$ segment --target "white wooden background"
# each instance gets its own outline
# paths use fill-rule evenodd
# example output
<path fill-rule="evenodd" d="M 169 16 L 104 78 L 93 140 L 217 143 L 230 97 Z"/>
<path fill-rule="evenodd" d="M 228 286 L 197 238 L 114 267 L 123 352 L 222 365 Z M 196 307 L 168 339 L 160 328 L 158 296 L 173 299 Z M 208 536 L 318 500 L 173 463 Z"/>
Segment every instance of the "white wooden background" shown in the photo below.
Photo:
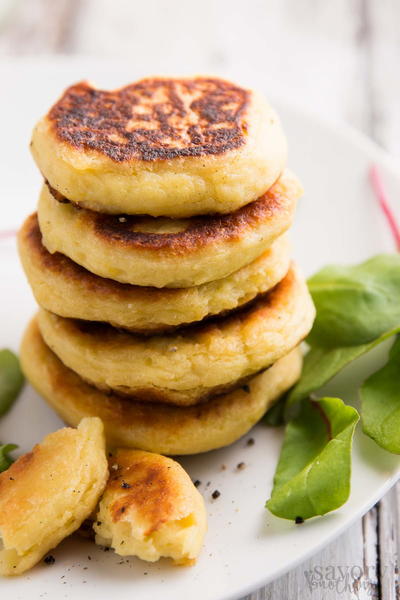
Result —
<path fill-rule="evenodd" d="M 209 72 L 220 73 L 239 80 L 262 81 L 272 95 L 287 97 L 321 115 L 350 123 L 370 136 L 400 159 L 400 0 L 0 0 L 0 58 L 12 55 L 69 54 L 114 57 L 130 61 L 144 74 Z M 400 486 L 396 487 L 359 522 L 323 551 L 293 571 L 248 597 L 247 600 L 338 598 L 400 600 L 399 566 L 400 544 Z M 317 579 L 319 566 L 325 569 L 336 566 L 354 567 L 350 577 L 339 582 L 334 589 L 313 588 L 310 582 Z M 329 576 L 322 581 L 328 585 Z"/>

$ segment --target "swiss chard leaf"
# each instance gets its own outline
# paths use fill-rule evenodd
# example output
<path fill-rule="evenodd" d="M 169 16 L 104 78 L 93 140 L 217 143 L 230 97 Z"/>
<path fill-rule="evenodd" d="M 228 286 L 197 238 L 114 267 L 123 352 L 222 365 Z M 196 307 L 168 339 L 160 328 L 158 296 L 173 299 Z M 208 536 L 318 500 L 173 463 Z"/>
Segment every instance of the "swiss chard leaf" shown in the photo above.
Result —
<path fill-rule="evenodd" d="M 398 338 L 392 347 L 387 364 L 368 378 L 361 387 L 361 410 L 363 431 L 380 446 L 392 453 L 400 454 L 400 338 Z"/>
<path fill-rule="evenodd" d="M 276 516 L 293 520 L 297 518 L 306 519 L 329 512 L 336 509 L 346 502 L 350 491 L 351 459 L 351 449 L 354 430 L 359 417 L 357 411 L 336 398 L 325 398 L 317 400 L 304 400 L 301 405 L 301 410 L 297 418 L 287 425 L 283 444 L 274 479 L 274 484 L 271 497 L 265 505 Z"/>
<path fill-rule="evenodd" d="M 310 394 L 323 386 L 352 361 L 361 356 L 400 331 L 399 327 L 385 333 L 381 336 L 369 343 L 356 346 L 341 347 L 333 348 L 312 347 L 305 357 L 301 376 L 298 382 L 290 392 L 287 397 L 285 411 L 285 419 L 290 420 L 296 413 L 296 406 L 300 400 L 307 398 Z"/>
<path fill-rule="evenodd" d="M 18 395 L 23 385 L 24 379 L 17 356 L 9 350 L 5 349 L 0 351 L 0 416 L 6 413 Z"/>
<path fill-rule="evenodd" d="M 9 455 L 9 453 L 17 448 L 18 448 L 18 446 L 14 444 L 3 444 L 3 446 L 0 442 L 0 472 L 7 470 L 11 464 L 12 464 L 13 460 Z"/>
<path fill-rule="evenodd" d="M 352 266 L 327 266 L 309 279 L 308 286 L 317 310 L 316 320 L 308 339 L 311 346 L 337 347 L 361 345 L 370 342 L 379 337 L 385 332 L 398 326 L 400 322 L 400 254 L 385 254 L 376 256 L 361 264 Z"/>

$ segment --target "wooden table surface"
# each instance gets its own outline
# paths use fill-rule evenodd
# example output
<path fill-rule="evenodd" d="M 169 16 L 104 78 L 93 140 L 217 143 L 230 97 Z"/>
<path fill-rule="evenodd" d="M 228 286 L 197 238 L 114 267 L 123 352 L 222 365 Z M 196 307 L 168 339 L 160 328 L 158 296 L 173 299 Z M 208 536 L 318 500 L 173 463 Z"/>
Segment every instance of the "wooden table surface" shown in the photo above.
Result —
<path fill-rule="evenodd" d="M 263 90 L 295 101 L 328 118 L 347 122 L 368 135 L 400 159 L 400 0 L 212 0 L 0 0 L 0 59 L 15 55 L 82 54 L 131 61 L 143 74 L 166 73 L 219 73 L 240 81 L 263 82 Z M 399 566 L 400 544 L 400 485 L 338 539 L 301 566 L 250 596 L 246 600 L 276 599 L 343 598 L 400 600 Z"/>

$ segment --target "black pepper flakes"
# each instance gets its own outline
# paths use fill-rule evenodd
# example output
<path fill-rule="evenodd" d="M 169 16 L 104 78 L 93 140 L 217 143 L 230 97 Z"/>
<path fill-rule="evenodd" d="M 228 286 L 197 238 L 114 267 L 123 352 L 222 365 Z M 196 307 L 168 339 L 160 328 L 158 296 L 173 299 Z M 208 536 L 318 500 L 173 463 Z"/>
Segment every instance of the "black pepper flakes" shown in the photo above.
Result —
<path fill-rule="evenodd" d="M 304 519 L 300 516 L 297 516 L 295 519 L 295 523 L 297 524 L 301 524 L 304 523 Z"/>
<path fill-rule="evenodd" d="M 131 485 L 128 483 L 124 481 L 123 481 L 121 485 L 121 488 L 127 489 L 131 488 Z"/>
<path fill-rule="evenodd" d="M 44 563 L 48 565 L 51 565 L 55 563 L 55 559 L 53 555 L 49 555 L 44 558 Z"/>
<path fill-rule="evenodd" d="M 242 386 L 242 390 L 246 392 L 246 393 L 250 393 L 250 389 L 249 385 L 246 384 Z"/>
<path fill-rule="evenodd" d="M 214 499 L 218 499 L 216 498 L 220 497 L 221 493 L 219 490 L 214 490 L 213 494 L 212 492 L 212 498 Z"/>
<path fill-rule="evenodd" d="M 236 469 L 239 470 L 243 470 L 246 466 L 244 462 L 241 462 L 237 464 Z"/>
<path fill-rule="evenodd" d="M 252 446 L 256 443 L 255 442 L 254 438 L 249 438 L 246 445 L 248 446 Z"/>
<path fill-rule="evenodd" d="M 200 486 L 201 485 L 201 481 L 197 479 L 197 481 L 196 479 L 193 483 L 196 488 Z"/>

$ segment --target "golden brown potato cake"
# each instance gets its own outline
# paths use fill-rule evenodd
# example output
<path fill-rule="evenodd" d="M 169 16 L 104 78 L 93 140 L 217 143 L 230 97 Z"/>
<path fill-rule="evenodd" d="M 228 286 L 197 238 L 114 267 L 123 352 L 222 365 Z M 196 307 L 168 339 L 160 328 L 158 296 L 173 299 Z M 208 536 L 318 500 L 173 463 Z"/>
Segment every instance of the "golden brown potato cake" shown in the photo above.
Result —
<path fill-rule="evenodd" d="M 117 449 L 109 459 L 110 477 L 100 503 L 94 526 L 97 543 L 114 549 L 117 554 L 124 556 L 136 556 L 147 561 L 154 562 L 163 557 L 172 558 L 175 564 L 193 564 L 200 553 L 207 527 L 207 517 L 203 498 L 193 484 L 185 470 L 175 461 L 162 455 L 131 449 Z"/>
<path fill-rule="evenodd" d="M 268 293 L 259 297 L 249 305 L 224 317 L 217 317 L 205 323 L 199 323 L 169 334 L 146 337 L 118 330 L 106 324 L 67 319 L 41 309 L 38 316 L 39 327 L 45 342 L 67 367 L 72 369 L 88 382 L 105 391 L 111 390 L 147 401 L 162 402 L 184 406 L 193 405 L 205 400 L 212 395 L 232 389 L 240 382 L 272 364 L 300 343 L 310 331 L 315 315 L 315 310 L 304 278 L 292 267 L 284 279 Z"/>
<path fill-rule="evenodd" d="M 65 422 L 75 426 L 84 416 L 99 416 L 103 421 L 108 444 L 112 447 L 128 447 L 170 455 L 194 454 L 204 452 L 231 444 L 249 431 L 280 396 L 294 384 L 300 375 L 302 362 L 301 352 L 297 348 L 278 361 L 267 370 L 249 380 L 246 385 L 224 395 L 218 396 L 201 405 L 192 407 L 179 407 L 141 402 L 102 392 L 86 383 L 75 373 L 66 367 L 46 345 L 41 336 L 35 318 L 27 328 L 21 346 L 20 357 L 23 370 L 28 380 Z"/>
<path fill-rule="evenodd" d="M 32 567 L 51 549 L 78 528 L 81 524 L 93 511 L 106 484 L 108 473 L 103 425 L 99 418 L 94 417 L 76 421 L 77 429 L 65 428 L 48 435 L 28 453 L 22 456 L 6 471 L 0 474 L 0 575 L 17 575 Z"/>
<path fill-rule="evenodd" d="M 20 258 L 38 304 L 44 308 L 60 316 L 87 320 L 108 322 L 117 327 L 143 333 L 160 332 L 185 324 L 201 320 L 206 317 L 234 309 L 246 303 L 275 286 L 288 272 L 290 261 L 290 245 L 286 236 L 282 236 L 257 259 L 226 278 L 190 288 L 151 288 L 119 283 L 93 274 L 60 253 L 50 254 L 42 244 L 37 215 L 33 214 L 26 220 L 19 233 L 18 240 Z"/>
<path fill-rule="evenodd" d="M 47 186 L 43 187 L 38 206 L 38 217 L 44 245 L 50 253 L 60 252 L 95 274 L 124 283 L 143 286 L 185 288 L 224 278 L 256 259 L 281 235 L 290 227 L 293 219 L 296 203 L 302 192 L 301 184 L 289 171 L 285 171 L 276 183 L 258 200 L 228 215 L 210 215 L 178 220 L 163 218 L 106 215 L 83 209 L 56 199 L 53 192 Z"/>
<path fill-rule="evenodd" d="M 155 216 L 184 217 L 209 213 L 228 213 L 258 198 L 278 177 L 286 164 L 286 142 L 278 117 L 261 95 L 215 77 L 157 78 L 145 79 L 114 91 L 97 90 L 87 82 L 81 82 L 68 88 L 49 112 L 37 125 L 33 133 L 32 152 L 39 169 L 52 186 L 73 202 L 96 211 L 114 214 L 145 214 Z"/>

